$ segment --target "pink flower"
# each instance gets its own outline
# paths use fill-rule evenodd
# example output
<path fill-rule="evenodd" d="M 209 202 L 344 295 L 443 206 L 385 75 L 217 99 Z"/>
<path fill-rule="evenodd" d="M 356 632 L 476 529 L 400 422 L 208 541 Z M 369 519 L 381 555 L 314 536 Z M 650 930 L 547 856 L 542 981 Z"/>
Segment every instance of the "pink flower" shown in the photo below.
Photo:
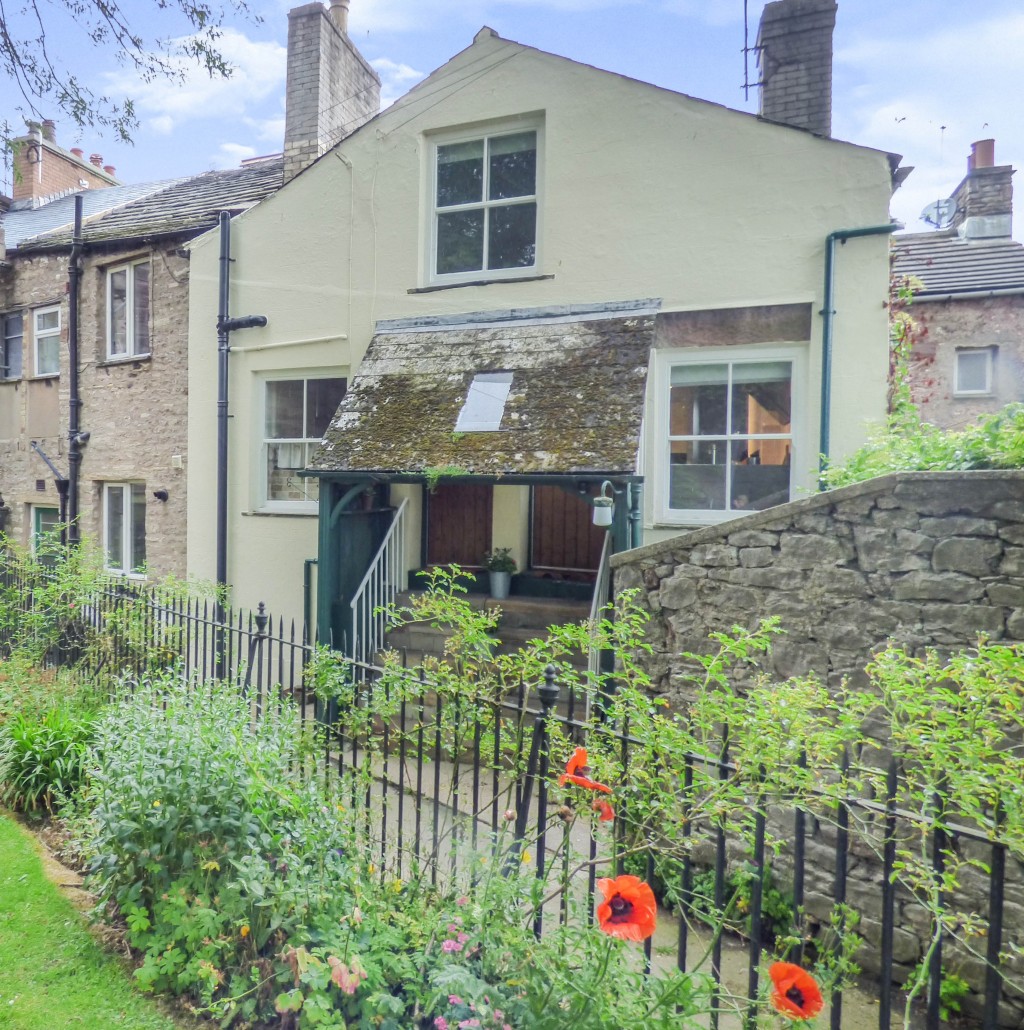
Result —
<path fill-rule="evenodd" d="M 456 901 L 457 906 L 462 907 L 468 904 L 469 900 L 468 896 L 460 896 Z"/>
<path fill-rule="evenodd" d="M 448 997 L 449 1004 L 454 1005 L 461 1005 L 463 1001 L 460 996 L 452 994 L 451 993 Z"/>
<path fill-rule="evenodd" d="M 460 944 L 465 944 L 469 940 L 469 936 L 466 932 L 461 932 L 457 934 L 457 939 Z"/>
<path fill-rule="evenodd" d="M 460 1021 L 458 1024 L 458 1028 L 465 1028 L 480 1027 L 481 1025 L 480 1020 L 476 1018 L 471 1018 Z"/>
<path fill-rule="evenodd" d="M 433 1023 L 436 1030 L 449 1030 L 449 1022 L 442 1016 L 436 1016 Z"/>
<path fill-rule="evenodd" d="M 453 953 L 463 951 L 463 943 L 454 939 L 446 939 L 442 945 L 442 950 L 447 953 Z"/>

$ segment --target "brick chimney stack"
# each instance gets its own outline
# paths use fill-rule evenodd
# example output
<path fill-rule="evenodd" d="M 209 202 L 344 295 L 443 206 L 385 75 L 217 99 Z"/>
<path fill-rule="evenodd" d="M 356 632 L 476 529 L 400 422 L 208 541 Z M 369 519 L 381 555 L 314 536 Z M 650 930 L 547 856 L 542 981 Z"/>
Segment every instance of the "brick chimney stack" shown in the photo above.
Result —
<path fill-rule="evenodd" d="M 764 6 L 757 41 L 761 83 L 759 115 L 767 120 L 806 129 L 820 136 L 829 137 L 831 133 L 831 108 L 833 37 L 837 7 L 835 0 L 775 0 Z"/>
<path fill-rule="evenodd" d="M 65 150 L 56 143 L 56 125 L 48 120 L 41 123 L 29 123 L 26 135 L 14 141 L 12 198 L 14 202 L 35 202 L 83 189 L 97 189 L 119 184 L 113 173 L 113 167 L 108 171 L 99 166 L 103 160 L 96 155 L 100 163 L 84 161 L 83 152 L 77 148 L 71 151 Z"/>
<path fill-rule="evenodd" d="M 954 191 L 952 198 L 957 205 L 951 226 L 963 239 L 1003 238 L 1012 236 L 1012 177 L 1014 170 L 1011 165 L 995 166 L 995 141 L 990 139 L 974 142 L 967 164 L 967 174 Z"/>
<path fill-rule="evenodd" d="M 288 181 L 338 142 L 378 113 L 380 106 L 380 79 L 356 48 L 347 34 L 348 0 L 332 0 L 330 11 L 317 1 L 289 11 L 284 158 L 284 182 Z"/>

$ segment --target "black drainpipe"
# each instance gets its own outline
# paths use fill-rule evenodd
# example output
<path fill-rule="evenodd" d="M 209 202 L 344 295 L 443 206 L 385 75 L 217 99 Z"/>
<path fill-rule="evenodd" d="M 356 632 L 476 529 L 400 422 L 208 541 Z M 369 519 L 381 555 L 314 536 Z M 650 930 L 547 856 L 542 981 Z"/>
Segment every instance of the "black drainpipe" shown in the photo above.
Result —
<path fill-rule="evenodd" d="M 218 351 L 218 437 L 217 482 L 216 547 L 217 623 L 223 623 L 227 583 L 228 460 L 228 406 L 229 336 L 233 330 L 267 326 L 267 317 L 260 315 L 229 318 L 230 286 L 230 212 L 222 211 L 219 216 L 220 242 L 219 277 L 219 305 L 217 325 Z M 217 677 L 223 679 L 226 671 L 226 660 L 222 627 L 219 637 L 217 651 Z"/>
<path fill-rule="evenodd" d="M 69 466 L 67 493 L 67 543 L 76 547 L 80 542 L 79 516 L 80 512 L 79 487 L 82 458 L 81 448 L 89 436 L 81 432 L 80 417 L 82 403 L 79 386 L 79 318 L 78 307 L 81 276 L 80 258 L 82 251 L 82 197 L 79 193 L 74 199 L 74 226 L 68 271 L 69 281 L 69 424 L 68 428 L 69 450 L 68 460 Z"/>

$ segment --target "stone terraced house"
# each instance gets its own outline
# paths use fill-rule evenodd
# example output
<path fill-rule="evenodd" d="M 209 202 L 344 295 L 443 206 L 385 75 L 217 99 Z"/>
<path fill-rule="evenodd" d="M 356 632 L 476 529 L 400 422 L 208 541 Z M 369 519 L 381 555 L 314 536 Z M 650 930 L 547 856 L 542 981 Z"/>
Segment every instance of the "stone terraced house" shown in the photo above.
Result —
<path fill-rule="evenodd" d="M 108 570 L 127 576 L 186 574 L 187 364 L 189 277 L 188 242 L 217 223 L 221 210 L 236 215 L 281 187 L 282 159 L 253 160 L 240 168 L 133 186 L 120 185 L 96 154 L 88 163 L 79 151 L 67 151 L 56 144 L 54 127 L 48 123 L 25 138 L 18 148 L 14 196 L 0 205 L 4 245 L 0 253 L 0 483 L 6 531 L 19 543 L 33 545 L 65 517 L 78 517 L 67 533 L 102 545 Z M 76 201 L 81 207 L 80 239 L 74 239 Z M 212 331 L 204 343 L 216 350 L 216 334 Z"/>

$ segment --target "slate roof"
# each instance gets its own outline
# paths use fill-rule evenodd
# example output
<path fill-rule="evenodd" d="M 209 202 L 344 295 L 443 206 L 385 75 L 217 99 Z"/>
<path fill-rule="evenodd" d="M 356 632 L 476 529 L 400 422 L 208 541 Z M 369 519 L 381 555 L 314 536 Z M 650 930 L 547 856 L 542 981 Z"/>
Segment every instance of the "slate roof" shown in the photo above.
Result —
<path fill-rule="evenodd" d="M 247 208 L 275 192 L 282 184 L 283 158 L 272 158 L 234 169 L 211 171 L 171 182 L 154 192 L 109 210 L 104 210 L 83 221 L 83 237 L 88 244 L 167 236 L 194 236 L 216 225 L 219 212 L 224 209 L 235 211 Z M 66 224 L 55 231 L 34 237 L 18 246 L 20 252 L 68 247 L 71 241 L 72 225 Z"/>
<path fill-rule="evenodd" d="M 29 239 L 65 227 L 70 230 L 74 217 L 74 197 L 80 194 L 83 198 L 83 219 L 87 219 L 105 211 L 140 199 L 182 180 L 172 179 L 163 181 L 70 192 L 65 195 L 37 206 L 23 205 L 16 202 L 9 211 L 1 216 L 7 250 L 13 250 Z"/>
<path fill-rule="evenodd" d="M 313 456 L 308 469 L 321 473 L 368 472 L 397 474 L 422 473 L 429 468 L 447 467 L 450 475 L 567 474 L 592 473 L 635 474 L 649 356 L 655 333 L 654 312 L 649 306 L 634 313 L 537 319 L 525 312 L 501 322 L 378 329 L 321 444 Z M 475 373 L 512 371 L 512 383 L 498 431 L 455 433 L 455 425 Z"/>
<path fill-rule="evenodd" d="M 892 270 L 896 275 L 914 275 L 923 281 L 924 287 L 916 296 L 921 299 L 936 295 L 973 294 L 995 290 L 1024 289 L 1024 245 L 1009 238 L 998 238 L 966 241 L 955 234 L 941 232 L 898 235 L 894 237 Z"/>

